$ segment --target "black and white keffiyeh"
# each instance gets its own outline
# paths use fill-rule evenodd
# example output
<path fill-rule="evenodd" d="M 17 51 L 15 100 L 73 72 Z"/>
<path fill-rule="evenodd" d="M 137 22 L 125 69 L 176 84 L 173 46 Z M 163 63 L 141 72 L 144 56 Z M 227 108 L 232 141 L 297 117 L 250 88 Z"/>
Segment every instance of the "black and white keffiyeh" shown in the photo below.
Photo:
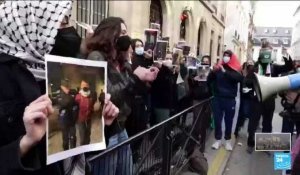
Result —
<path fill-rule="evenodd" d="M 71 0 L 65 1 L 66 0 L 56 1 L 27 1 L 6 1 L 0 5 L 0 52 L 1 52 L 20 58 L 32 64 L 28 68 L 32 71 L 37 78 L 44 78 L 44 55 L 52 50 L 59 27 L 65 16 L 70 16 L 71 12 L 72 2 Z"/>

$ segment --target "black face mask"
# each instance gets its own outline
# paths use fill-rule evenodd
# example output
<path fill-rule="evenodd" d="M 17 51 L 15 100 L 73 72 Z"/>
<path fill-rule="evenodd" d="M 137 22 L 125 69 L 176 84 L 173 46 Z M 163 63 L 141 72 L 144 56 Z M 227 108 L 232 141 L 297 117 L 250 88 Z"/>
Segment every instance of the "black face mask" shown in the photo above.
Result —
<path fill-rule="evenodd" d="M 50 54 L 59 56 L 72 57 L 77 57 L 77 56 L 80 52 L 81 38 L 74 27 L 70 27 L 66 28 L 58 29 L 58 33 L 56 37 L 55 44 Z"/>
<path fill-rule="evenodd" d="M 89 90 L 89 88 L 85 87 L 83 89 L 84 92 L 88 92 Z"/>
<path fill-rule="evenodd" d="M 127 51 L 129 48 L 131 44 L 131 38 L 129 36 L 125 35 L 126 36 L 122 36 L 117 39 L 116 45 L 116 49 L 119 51 Z"/>
<path fill-rule="evenodd" d="M 252 65 L 248 65 L 247 67 L 247 71 L 252 73 L 254 70 L 254 66 Z"/>

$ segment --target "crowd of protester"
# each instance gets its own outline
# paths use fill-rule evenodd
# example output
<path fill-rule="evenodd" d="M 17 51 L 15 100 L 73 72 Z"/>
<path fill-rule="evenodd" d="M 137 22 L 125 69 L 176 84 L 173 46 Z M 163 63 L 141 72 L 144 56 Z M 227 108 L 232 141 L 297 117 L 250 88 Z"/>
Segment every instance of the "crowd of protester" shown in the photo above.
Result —
<path fill-rule="evenodd" d="M 104 104 L 102 114 L 105 121 L 105 137 L 108 148 L 115 146 L 147 128 L 163 121 L 186 108 L 203 100 L 213 97 L 211 105 L 213 110 L 208 107 L 201 115 L 209 116 L 206 120 L 198 123 L 196 128 L 192 135 L 205 145 L 205 131 L 210 125 L 210 116 L 213 116 L 216 142 L 211 147 L 218 150 L 222 145 L 223 134 L 225 141 L 225 149 L 229 151 L 233 149 L 231 138 L 233 127 L 235 136 L 239 137 L 239 132 L 246 118 L 249 118 L 248 135 L 248 152 L 252 153 L 254 146 L 254 136 L 261 117 L 263 118 L 263 125 L 262 132 L 272 132 L 272 121 L 275 108 L 275 95 L 262 102 L 258 101 L 254 88 L 254 73 L 274 77 L 297 72 L 299 66 L 294 65 L 290 57 L 284 57 L 285 64 L 280 66 L 263 56 L 270 53 L 271 46 L 267 43 L 263 45 L 261 54 L 256 63 L 250 60 L 241 65 L 237 56 L 231 50 L 226 50 L 220 60 L 213 64 L 210 55 L 205 55 L 200 58 L 200 66 L 209 68 L 207 78 L 201 79 L 195 71 L 186 67 L 187 59 L 194 56 L 168 52 L 162 62 L 153 62 L 153 50 L 144 50 L 144 43 L 140 38 L 132 39 L 127 33 L 126 21 L 118 17 L 109 17 L 100 22 L 94 31 L 88 31 L 85 39 L 79 38 L 75 28 L 69 25 L 71 2 L 66 1 L 58 2 L 54 1 L 44 2 L 8 1 L 0 6 L 0 81 L 4 82 L 0 88 L 0 132 L 0 174 L 4 175 L 19 174 L 74 174 L 83 173 L 88 169 L 84 164 L 82 169 L 69 167 L 88 155 L 80 155 L 75 158 L 45 166 L 45 137 L 47 116 L 53 112 L 51 99 L 45 93 L 45 80 L 27 69 L 25 65 L 43 64 L 45 54 L 49 54 L 100 61 L 107 61 L 108 65 L 107 76 L 107 94 L 101 96 L 101 100 Z M 142 142 L 138 142 L 121 149 L 118 153 L 110 155 L 108 159 L 94 161 L 89 171 L 103 174 L 113 174 L 132 175 L 132 165 L 140 156 L 138 150 Z M 288 91 L 281 94 L 284 111 L 280 113 L 283 117 L 282 132 L 293 133 L 295 125 L 299 135 L 299 121 L 293 120 L 293 115 L 299 114 L 300 103 L 299 96 L 299 91 Z M 298 139 L 293 150 L 294 169 L 299 167 L 295 164 L 300 160 Z M 236 110 L 236 96 L 240 93 L 240 104 L 236 126 L 232 126 Z M 9 13 L 13 11 L 19 13 L 18 17 L 10 18 Z M 38 9 L 44 11 L 42 16 L 31 9 Z M 223 117 L 225 122 L 225 134 L 222 133 L 222 123 Z M 196 108 L 194 112 L 194 120 L 200 109 Z M 187 152 L 191 154 L 194 150 L 195 145 L 191 145 L 192 149 Z M 203 154 L 205 146 L 199 149 Z M 62 95 L 68 96 L 69 90 Z M 90 140 L 82 141 L 85 145 Z M 158 146 L 163 147 L 158 139 Z M 75 97 L 75 102 L 80 99 Z M 86 87 L 82 82 L 82 88 Z"/>

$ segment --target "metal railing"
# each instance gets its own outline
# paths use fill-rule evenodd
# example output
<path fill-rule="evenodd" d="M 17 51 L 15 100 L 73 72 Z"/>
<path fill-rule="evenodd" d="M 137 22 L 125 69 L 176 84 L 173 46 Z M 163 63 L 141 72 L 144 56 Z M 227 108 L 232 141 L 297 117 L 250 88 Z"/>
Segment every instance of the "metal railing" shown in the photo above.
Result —
<path fill-rule="evenodd" d="M 167 175 L 172 174 L 176 175 L 184 171 L 195 171 L 190 163 L 192 153 L 197 148 L 200 152 L 204 152 L 207 127 L 208 129 L 211 116 L 210 113 L 210 99 L 207 99 L 182 111 L 162 122 L 136 135 L 117 145 L 107 149 L 97 154 L 89 157 L 88 160 L 92 174 L 102 175 L 103 174 L 108 175 L 112 174 L 133 175 Z"/>

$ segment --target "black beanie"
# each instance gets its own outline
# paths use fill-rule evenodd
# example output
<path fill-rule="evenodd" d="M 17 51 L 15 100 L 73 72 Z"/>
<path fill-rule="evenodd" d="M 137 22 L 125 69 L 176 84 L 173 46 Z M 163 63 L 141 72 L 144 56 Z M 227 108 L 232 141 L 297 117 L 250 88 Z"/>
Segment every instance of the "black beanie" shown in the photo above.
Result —
<path fill-rule="evenodd" d="M 131 38 L 127 35 L 119 37 L 116 43 L 116 49 L 119 51 L 127 51 L 129 48 L 131 44 Z"/>

